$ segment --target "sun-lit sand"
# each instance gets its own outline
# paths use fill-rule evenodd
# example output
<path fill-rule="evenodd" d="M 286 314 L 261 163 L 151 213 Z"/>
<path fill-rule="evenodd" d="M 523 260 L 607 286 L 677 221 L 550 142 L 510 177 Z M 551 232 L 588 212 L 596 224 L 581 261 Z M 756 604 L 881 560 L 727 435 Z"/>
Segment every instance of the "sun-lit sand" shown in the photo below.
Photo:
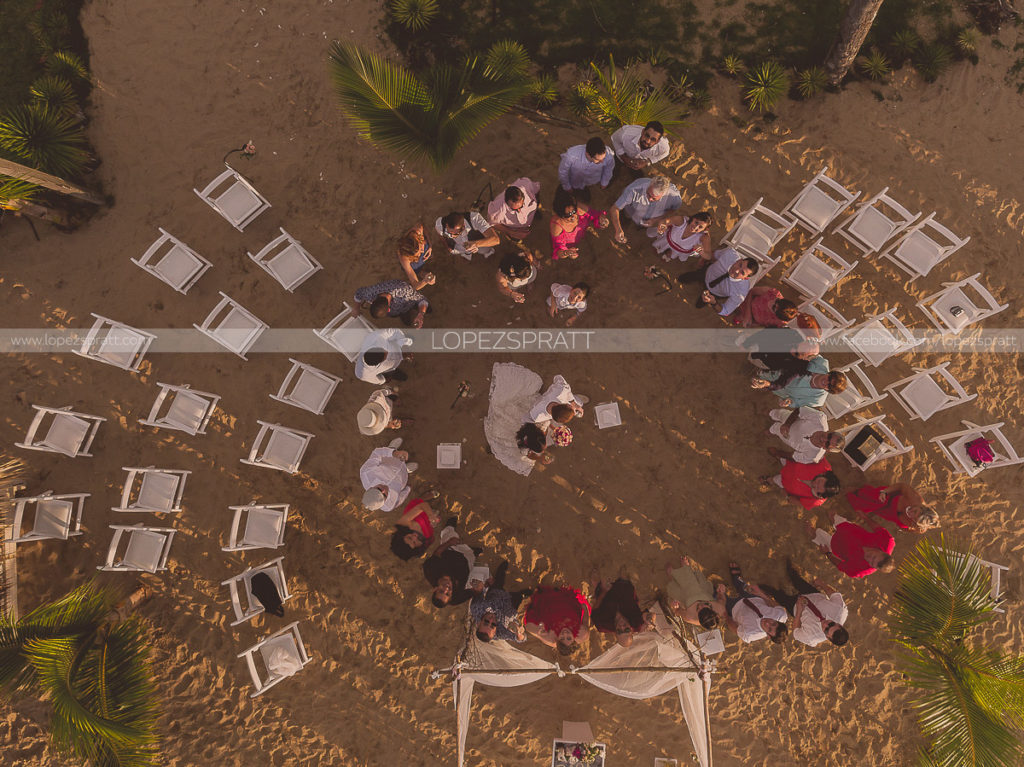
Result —
<path fill-rule="evenodd" d="M 0 442 L 9 446 L 23 437 L 34 404 L 69 406 L 108 418 L 88 459 L 25 452 L 29 491 L 88 492 L 83 537 L 18 547 L 23 611 L 93 575 L 110 539 L 108 525 L 152 516 L 114 514 L 126 465 L 191 469 L 168 573 L 145 578 L 157 595 L 140 609 L 152 628 L 153 659 L 162 698 L 162 760 L 169 765 L 402 765 L 455 764 L 455 720 L 450 686 L 427 675 L 450 662 L 461 639 L 461 612 L 431 607 L 418 563 L 401 563 L 386 550 L 390 517 L 359 508 L 358 466 L 380 439 L 359 436 L 354 415 L 370 392 L 339 354 L 293 354 L 346 379 L 321 417 L 270 400 L 288 369 L 287 354 L 252 354 L 248 362 L 226 354 L 150 354 L 139 376 L 69 355 L 13 354 L 4 359 L 9 395 Z M 339 114 L 327 74 L 326 53 L 330 38 L 375 39 L 378 2 L 135 4 L 122 1 L 88 3 L 83 18 L 96 79 L 89 131 L 113 205 L 72 235 L 43 229 L 38 243 L 26 224 L 9 219 L 1 232 L 3 327 L 84 327 L 93 311 L 142 328 L 188 328 L 205 317 L 223 290 L 276 328 L 320 328 L 361 285 L 399 276 L 391 240 L 412 222 L 467 208 L 489 182 L 495 191 L 522 174 L 540 180 L 545 205 L 554 191 L 558 154 L 590 133 L 512 115 L 489 127 L 440 177 L 414 169 L 358 141 Z M 757 476 L 772 468 L 763 436 L 769 399 L 750 392 L 740 355 L 422 355 L 410 367 L 401 413 L 417 419 L 403 434 L 422 483 L 438 480 L 446 507 L 496 563 L 509 558 L 514 583 L 581 582 L 595 564 L 612 577 L 623 567 L 646 596 L 663 583 L 665 561 L 687 552 L 718 574 L 735 557 L 751 577 L 781 583 L 785 556 L 838 585 L 850 603 L 850 644 L 841 650 L 727 642 L 710 700 L 716 765 L 893 765 L 911 763 L 919 741 L 884 623 L 895 574 L 845 581 L 800 537 L 807 512 L 757 488 Z M 773 125 L 749 119 L 732 82 L 714 86 L 715 107 L 678 133 L 665 168 L 682 190 L 685 209 L 712 209 L 716 242 L 758 196 L 778 211 L 824 163 L 842 183 L 869 196 L 884 187 L 913 211 L 929 212 L 972 243 L 925 278 L 910 283 L 889 263 L 867 258 L 830 297 L 847 316 L 859 319 L 891 307 L 914 329 L 928 326 L 914 303 L 946 282 L 979 272 L 1008 310 L 986 322 L 988 328 L 1020 327 L 1024 244 L 1020 98 L 1003 80 L 1010 56 L 985 42 L 979 66 L 957 65 L 930 87 L 903 69 L 878 102 L 864 83 L 807 103 L 784 102 Z M 991 642 L 1020 651 L 1022 626 L 1015 593 L 1022 559 L 1020 470 L 955 476 L 929 438 L 959 429 L 961 418 L 983 424 L 1005 421 L 1009 438 L 1023 450 L 1017 354 L 907 354 L 872 372 L 879 387 L 943 360 L 977 400 L 920 423 L 886 400 L 873 406 L 916 450 L 870 469 L 867 482 L 909 478 L 940 511 L 944 532 L 1011 569 L 1008 611 L 985 630 Z M 640 275 L 655 258 L 641 233 L 622 249 L 603 232 L 579 261 L 546 267 L 525 305 L 514 306 L 494 289 L 495 261 L 465 263 L 436 252 L 428 328 L 548 326 L 541 298 L 551 281 L 587 280 L 595 289 L 578 328 L 719 326 Z M 491 766 L 544 764 L 562 719 L 588 721 L 609 750 L 608 765 L 649 765 L 660 755 L 689 764 L 690 742 L 674 696 L 643 702 L 613 697 L 574 678 L 551 679 L 519 690 L 477 688 L 466 762 Z M 264 616 L 232 630 L 224 579 L 276 554 L 223 554 L 231 506 L 254 500 L 292 504 L 283 562 L 292 593 L 286 620 L 298 619 L 314 663 L 254 701 L 239 652 L 285 622 Z M 520 361 L 546 378 L 561 372 L 593 402 L 619 400 L 624 426 L 599 432 L 588 417 L 574 426 L 575 442 L 547 471 L 519 477 L 488 456 L 482 427 L 490 369 L 495 360 Z M 274 206 L 243 233 L 234 230 L 192 194 L 219 172 L 221 155 L 251 138 L 259 150 L 253 161 L 233 160 Z M 0 716 L 1 764 L 28 767 L 71 765 L 48 746 L 46 705 L 19 699 Z M 142 427 L 160 380 L 224 396 L 206 436 L 194 437 Z M 187 296 L 180 296 L 130 263 L 156 238 L 161 225 L 208 257 L 215 266 Z M 241 465 L 261 417 L 317 434 L 296 477 Z M 326 268 L 290 295 L 245 257 L 268 241 L 284 225 Z M 465 467 L 442 475 L 432 466 L 436 443 L 464 441 Z M 796 231 L 785 240 L 773 283 L 811 239 Z M 449 407 L 463 378 L 475 396 Z M 837 458 L 844 486 L 862 478 Z M 532 641 L 525 648 L 547 659 L 552 652 Z M 129 584 L 130 577 L 104 574 L 103 581 Z M 898 557 L 915 542 L 901 533 Z"/>

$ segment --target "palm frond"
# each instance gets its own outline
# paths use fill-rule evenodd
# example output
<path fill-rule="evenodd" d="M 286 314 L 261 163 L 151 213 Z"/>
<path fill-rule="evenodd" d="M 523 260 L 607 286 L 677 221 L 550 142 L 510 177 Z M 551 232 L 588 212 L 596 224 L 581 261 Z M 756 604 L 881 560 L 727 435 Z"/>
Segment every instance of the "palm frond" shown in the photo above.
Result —
<path fill-rule="evenodd" d="M 437 15 L 439 11 L 439 6 L 437 0 L 392 0 L 390 6 L 393 17 L 400 23 L 409 29 L 415 31 L 425 29 Z"/>
<path fill-rule="evenodd" d="M 0 119 L 0 147 L 37 169 L 61 176 L 77 176 L 83 171 L 89 159 L 85 149 L 86 143 L 84 134 L 80 126 L 68 115 L 61 114 L 41 104 L 30 104 L 14 108 Z"/>
<path fill-rule="evenodd" d="M 750 110 L 769 111 L 787 91 L 789 87 L 789 79 L 785 68 L 779 63 L 775 61 L 768 61 L 749 72 L 746 79 L 748 86 L 744 94 Z"/>
<path fill-rule="evenodd" d="M 492 44 L 485 57 L 483 73 L 485 78 L 501 81 L 514 81 L 521 80 L 527 77 L 531 64 L 530 58 L 524 46 L 517 41 L 505 39 Z"/>
<path fill-rule="evenodd" d="M 938 545 L 924 539 L 902 562 L 900 568 L 901 582 L 893 597 L 894 605 L 890 622 L 890 627 L 897 641 L 910 648 L 947 641 L 959 641 L 974 627 L 983 623 L 992 616 L 996 604 L 990 594 L 990 573 L 964 551 L 958 551 L 940 535 Z"/>
<path fill-rule="evenodd" d="M 89 82 L 91 78 L 88 70 L 81 58 L 68 50 L 53 52 L 47 59 L 45 66 L 48 73 L 61 77 L 71 82 Z"/>
<path fill-rule="evenodd" d="M 538 107 L 545 108 L 552 106 L 558 101 L 559 95 L 558 82 L 554 75 L 547 73 L 543 73 L 535 79 L 531 85 L 531 94 Z"/>
<path fill-rule="evenodd" d="M 609 130 L 613 131 L 626 124 L 645 124 L 650 121 L 657 120 L 667 127 L 684 125 L 686 111 L 673 101 L 664 90 L 651 86 L 633 70 L 618 71 L 613 58 L 610 54 L 607 69 L 603 70 L 591 61 L 590 66 L 595 79 L 586 93 L 593 121 Z"/>
<path fill-rule="evenodd" d="M 56 75 L 46 75 L 33 82 L 30 89 L 33 101 L 44 105 L 59 114 L 70 114 L 76 111 L 78 107 L 77 99 L 71 84 L 65 79 Z"/>

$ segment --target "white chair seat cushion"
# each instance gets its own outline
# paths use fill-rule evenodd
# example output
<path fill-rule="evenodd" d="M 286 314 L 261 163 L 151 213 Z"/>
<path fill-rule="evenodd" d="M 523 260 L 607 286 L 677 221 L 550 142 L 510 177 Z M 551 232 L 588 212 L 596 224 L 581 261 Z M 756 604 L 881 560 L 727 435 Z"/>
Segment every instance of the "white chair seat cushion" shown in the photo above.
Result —
<path fill-rule="evenodd" d="M 981 312 L 968 298 L 961 288 L 956 288 L 941 296 L 931 304 L 931 308 L 941 319 L 945 323 L 954 330 L 959 330 L 977 319 Z M 958 316 L 953 316 L 950 310 L 954 307 L 961 307 L 964 311 Z"/>
<path fill-rule="evenodd" d="M 928 376 L 923 376 L 912 381 L 900 390 L 900 396 L 925 420 L 936 413 L 948 402 L 950 398 L 934 379 Z"/>
<path fill-rule="evenodd" d="M 317 409 L 331 390 L 334 384 L 333 382 L 311 373 L 304 369 L 300 374 L 289 397 L 293 400 Z"/>
<path fill-rule="evenodd" d="M 849 226 L 849 231 L 871 247 L 877 250 L 881 248 L 894 230 L 894 223 L 874 207 L 870 207 L 862 210 L 855 221 Z"/>
<path fill-rule="evenodd" d="M 44 439 L 41 444 L 54 448 L 74 453 L 78 451 L 84 442 L 91 426 L 91 422 L 68 414 L 57 413 Z"/>
<path fill-rule="evenodd" d="M 275 429 L 270 435 L 263 456 L 263 462 L 281 468 L 292 469 L 306 442 L 304 437 Z"/>
<path fill-rule="evenodd" d="M 861 354 L 873 364 L 878 364 L 892 354 L 898 348 L 899 342 L 887 328 L 879 323 L 872 323 L 855 334 L 851 340 L 851 344 L 859 350 Z"/>
<path fill-rule="evenodd" d="M 217 338 L 231 348 L 239 351 L 245 348 L 251 338 L 262 326 L 246 313 L 232 307 L 214 332 Z"/>
<path fill-rule="evenodd" d="M 173 285 L 182 285 L 203 266 L 203 262 L 195 258 L 193 254 L 181 248 L 177 244 L 173 244 L 167 252 L 152 268 L 166 281 Z"/>
<path fill-rule="evenodd" d="M 279 281 L 288 286 L 292 285 L 314 271 L 314 267 L 300 250 L 294 244 L 290 244 L 266 262 L 266 266 Z"/>
<path fill-rule="evenodd" d="M 51 500 L 39 500 L 36 505 L 36 512 L 33 533 L 38 535 L 55 538 L 66 538 L 69 531 L 74 504 L 65 500 Z"/>
<path fill-rule="evenodd" d="M 733 239 L 735 245 L 749 250 L 762 256 L 766 256 L 772 247 L 773 242 L 777 233 L 776 229 L 753 218 L 747 218 L 740 227 Z"/>
<path fill-rule="evenodd" d="M 176 391 L 164 420 L 170 423 L 195 431 L 200 427 L 209 407 L 209 401 L 186 391 Z"/>
<path fill-rule="evenodd" d="M 181 476 L 156 472 L 147 472 L 142 475 L 141 485 L 135 505 L 142 508 L 169 511 L 173 506 L 175 496 Z"/>
<path fill-rule="evenodd" d="M 801 261 L 788 278 L 816 294 L 832 282 L 839 272 L 817 258 L 811 256 Z"/>
<path fill-rule="evenodd" d="M 274 547 L 278 545 L 282 528 L 283 516 L 280 512 L 266 509 L 249 509 L 245 529 L 241 543 L 247 545 Z"/>
<path fill-rule="evenodd" d="M 146 337 L 129 329 L 121 327 L 112 327 L 107 330 L 96 353 L 96 356 L 120 366 L 126 367 L 132 363 L 136 355 L 146 342 Z"/>
<path fill-rule="evenodd" d="M 926 274 L 938 261 L 942 254 L 942 247 L 922 232 L 917 230 L 910 235 L 899 245 L 894 254 L 901 260 L 922 274 Z"/>
<path fill-rule="evenodd" d="M 155 570 L 159 565 L 166 538 L 163 534 L 142 530 L 129 531 L 130 539 L 122 563 L 143 570 Z"/>
<path fill-rule="evenodd" d="M 811 224 L 817 229 L 823 229 L 843 203 L 837 201 L 816 187 L 811 187 L 792 208 L 793 213 L 802 219 Z"/>
<path fill-rule="evenodd" d="M 240 223 L 261 207 L 263 203 L 250 189 L 240 182 L 237 181 L 215 200 L 216 204 L 233 223 Z"/>

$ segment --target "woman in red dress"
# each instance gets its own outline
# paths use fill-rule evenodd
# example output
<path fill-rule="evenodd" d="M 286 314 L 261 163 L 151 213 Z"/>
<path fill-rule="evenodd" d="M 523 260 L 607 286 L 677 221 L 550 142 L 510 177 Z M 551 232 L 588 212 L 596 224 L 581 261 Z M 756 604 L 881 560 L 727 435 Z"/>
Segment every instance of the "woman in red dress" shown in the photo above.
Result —
<path fill-rule="evenodd" d="M 873 514 L 894 524 L 901 529 L 922 533 L 929 529 L 939 526 L 939 518 L 934 510 L 924 505 L 922 497 L 913 487 L 906 483 L 898 483 L 891 486 L 874 486 L 866 485 L 854 491 L 847 493 L 847 499 L 852 509 L 868 514 Z"/>
<path fill-rule="evenodd" d="M 536 637 L 546 645 L 557 648 L 562 655 L 572 655 L 589 636 L 591 606 L 583 592 L 571 587 L 563 586 L 558 588 L 548 587 L 541 587 L 534 593 L 524 616 L 524 627 L 526 632 Z"/>
<path fill-rule="evenodd" d="M 579 244 L 589 227 L 605 228 L 610 224 L 605 212 L 590 210 L 587 205 L 580 203 L 570 194 L 559 188 L 556 193 L 553 205 L 553 214 L 550 224 L 550 230 L 553 252 L 552 256 L 553 260 L 566 259 L 576 259 L 579 255 Z"/>
<path fill-rule="evenodd" d="M 401 559 L 407 561 L 415 557 L 422 556 L 433 541 L 435 528 L 440 521 L 439 515 L 423 498 L 417 498 L 410 501 L 406 506 L 401 517 L 397 520 L 390 544 L 391 551 Z"/>

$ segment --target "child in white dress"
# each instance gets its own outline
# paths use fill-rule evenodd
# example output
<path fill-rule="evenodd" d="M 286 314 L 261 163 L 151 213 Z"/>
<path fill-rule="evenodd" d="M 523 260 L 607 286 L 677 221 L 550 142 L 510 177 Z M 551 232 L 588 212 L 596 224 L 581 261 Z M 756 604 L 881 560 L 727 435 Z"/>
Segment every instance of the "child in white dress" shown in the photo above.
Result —
<path fill-rule="evenodd" d="M 566 326 L 572 326 L 587 307 L 587 298 L 591 287 L 584 282 L 579 282 L 572 286 L 560 283 L 552 283 L 551 288 L 551 294 L 546 300 L 549 316 L 553 318 L 561 311 L 569 310 L 575 312 L 566 320 Z"/>

